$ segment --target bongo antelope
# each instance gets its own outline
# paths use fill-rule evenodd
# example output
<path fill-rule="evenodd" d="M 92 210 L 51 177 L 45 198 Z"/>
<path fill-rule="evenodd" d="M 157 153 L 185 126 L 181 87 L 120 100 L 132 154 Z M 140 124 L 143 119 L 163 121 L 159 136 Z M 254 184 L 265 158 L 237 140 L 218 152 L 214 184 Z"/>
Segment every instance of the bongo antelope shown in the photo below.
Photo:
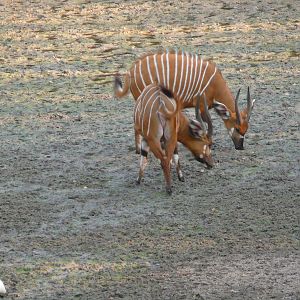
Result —
<path fill-rule="evenodd" d="M 191 151 L 196 159 L 205 164 L 208 168 L 212 167 L 214 163 L 211 154 L 209 143 L 212 133 L 212 124 L 210 116 L 208 112 L 206 101 L 204 96 L 204 114 L 207 121 L 207 126 L 201 117 L 200 110 L 200 97 L 198 97 L 196 108 L 196 120 L 189 120 L 187 116 L 181 111 L 181 104 L 177 102 L 171 92 L 159 85 L 155 84 L 149 84 L 142 92 L 136 102 L 134 110 L 134 129 L 142 136 L 141 149 L 140 168 L 137 183 L 141 182 L 147 162 L 147 156 L 150 149 L 156 157 L 160 160 L 166 183 L 166 189 L 167 193 L 171 194 L 170 164 L 173 156 L 176 167 L 176 169 L 179 180 L 184 181 L 178 158 L 177 145 L 178 140 Z"/>
<path fill-rule="evenodd" d="M 120 78 L 116 76 L 114 89 L 116 97 L 121 97 L 128 94 L 129 88 L 135 100 L 139 97 L 143 90 L 151 83 L 157 82 L 172 92 L 181 104 L 182 108 L 191 107 L 195 107 L 196 101 L 198 95 L 202 96 L 205 91 L 209 109 L 214 108 L 217 113 L 222 119 L 227 130 L 234 143 L 236 149 L 240 150 L 244 149 L 243 146 L 244 136 L 248 129 L 250 117 L 255 100 L 250 100 L 250 92 L 248 86 L 247 106 L 244 110 L 240 111 L 238 105 L 238 92 L 235 100 L 220 71 L 213 62 L 203 59 L 197 55 L 182 51 L 172 51 L 174 50 L 145 55 L 137 60 L 126 74 L 124 80 L 124 87 L 122 87 L 122 83 Z M 138 147 L 138 138 L 136 135 L 136 147 Z M 201 105 L 201 112 L 205 111 Z"/>

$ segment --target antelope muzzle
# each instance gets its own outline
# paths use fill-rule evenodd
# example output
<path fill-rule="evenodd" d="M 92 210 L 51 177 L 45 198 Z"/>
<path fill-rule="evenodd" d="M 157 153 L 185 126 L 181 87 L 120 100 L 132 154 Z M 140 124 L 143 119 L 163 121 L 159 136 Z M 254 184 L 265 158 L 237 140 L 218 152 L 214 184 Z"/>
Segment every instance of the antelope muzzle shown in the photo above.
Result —
<path fill-rule="evenodd" d="M 244 150 L 244 145 L 243 147 L 244 141 L 244 137 L 240 137 L 237 139 L 232 140 L 234 141 L 235 149 L 238 150 Z"/>
<path fill-rule="evenodd" d="M 212 157 L 202 157 L 204 158 L 197 156 L 195 156 L 195 159 L 200 162 L 204 164 L 205 165 L 207 169 L 211 169 L 214 165 L 214 161 Z"/>
<path fill-rule="evenodd" d="M 231 137 L 232 137 L 233 143 L 234 141 L 235 149 L 238 150 L 244 150 L 244 136 L 239 133 L 235 128 L 234 130 Z"/>

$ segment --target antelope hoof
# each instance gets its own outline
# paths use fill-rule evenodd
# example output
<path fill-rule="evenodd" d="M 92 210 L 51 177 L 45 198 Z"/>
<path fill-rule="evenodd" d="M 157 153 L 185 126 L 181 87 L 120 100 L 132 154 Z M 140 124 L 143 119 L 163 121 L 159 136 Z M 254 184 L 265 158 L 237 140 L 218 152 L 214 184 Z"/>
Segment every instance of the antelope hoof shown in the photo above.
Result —
<path fill-rule="evenodd" d="M 184 182 L 185 182 L 185 178 L 182 176 L 178 176 L 179 181 Z"/>
<path fill-rule="evenodd" d="M 244 150 L 244 147 L 242 146 L 236 146 L 235 149 L 238 150 Z"/>
<path fill-rule="evenodd" d="M 170 195 L 172 194 L 172 191 L 170 187 L 167 187 L 166 190 L 167 194 Z"/>
<path fill-rule="evenodd" d="M 136 182 L 137 185 L 140 185 L 141 181 L 140 177 L 139 179 L 138 177 L 135 182 Z"/>

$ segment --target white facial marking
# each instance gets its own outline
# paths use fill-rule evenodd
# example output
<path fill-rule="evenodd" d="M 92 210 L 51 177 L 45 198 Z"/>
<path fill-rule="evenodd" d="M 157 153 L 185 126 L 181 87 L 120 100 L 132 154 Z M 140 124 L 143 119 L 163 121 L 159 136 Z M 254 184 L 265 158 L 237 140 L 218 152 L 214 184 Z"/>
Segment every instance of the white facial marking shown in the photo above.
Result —
<path fill-rule="evenodd" d="M 232 128 L 228 130 L 229 135 L 232 136 L 234 131 L 234 128 Z"/>
<path fill-rule="evenodd" d="M 203 157 L 203 153 L 202 155 L 201 153 L 199 157 L 202 159 L 203 159 L 204 155 Z"/>

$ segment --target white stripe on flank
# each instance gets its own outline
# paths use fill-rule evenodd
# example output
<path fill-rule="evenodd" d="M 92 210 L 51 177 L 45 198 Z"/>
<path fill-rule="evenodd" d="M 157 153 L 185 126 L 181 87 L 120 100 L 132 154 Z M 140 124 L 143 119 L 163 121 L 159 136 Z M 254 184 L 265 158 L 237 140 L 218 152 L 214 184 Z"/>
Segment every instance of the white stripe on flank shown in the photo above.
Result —
<path fill-rule="evenodd" d="M 140 59 L 139 66 L 139 71 L 142 82 L 144 86 L 145 89 L 146 85 L 142 74 L 142 62 Z"/>
<path fill-rule="evenodd" d="M 193 82 L 189 95 L 187 97 L 187 101 L 191 100 L 190 99 L 193 95 L 195 88 L 195 84 L 197 76 L 198 68 L 198 55 L 195 55 L 196 59 L 196 61 L 194 69 L 194 77 Z"/>
<path fill-rule="evenodd" d="M 182 81 L 183 74 L 184 60 L 184 53 L 182 50 L 182 57 L 181 70 L 180 81 L 178 89 L 176 94 L 178 95 L 180 93 Z"/>
<path fill-rule="evenodd" d="M 158 83 L 160 83 L 159 71 L 158 70 L 157 62 L 156 58 L 157 54 L 156 53 L 153 57 L 155 67 L 156 73 L 156 75 Z"/>
<path fill-rule="evenodd" d="M 139 90 L 140 94 L 141 92 L 141 91 L 138 85 L 137 86 L 136 77 L 137 79 L 136 74 L 136 65 L 138 64 L 135 64 L 134 69 L 134 80 L 138 90 Z"/>
<path fill-rule="evenodd" d="M 152 97 L 156 96 L 157 94 L 157 92 L 156 92 L 151 95 L 150 96 L 148 100 L 144 106 L 143 112 L 142 112 L 140 117 L 141 121 L 140 121 L 142 124 L 142 133 L 144 133 L 144 128 L 143 130 L 144 124 L 144 118 L 147 107 L 149 103 L 152 99 Z"/>
<path fill-rule="evenodd" d="M 152 112 L 153 107 L 157 100 L 160 99 L 159 94 L 153 101 L 150 109 L 149 116 L 148 125 L 147 136 L 149 135 L 150 129 L 150 124 L 151 120 Z"/>
<path fill-rule="evenodd" d="M 147 66 L 149 77 L 152 84 L 153 82 L 153 80 L 150 68 L 149 57 L 148 55 L 146 59 L 147 61 Z"/>
<path fill-rule="evenodd" d="M 184 88 L 183 89 L 180 96 L 179 95 L 180 99 L 183 95 L 184 94 L 187 82 L 187 79 L 189 71 L 189 58 L 190 58 L 188 54 L 187 56 L 187 66 L 185 74 Z"/>
<path fill-rule="evenodd" d="M 187 90 L 185 94 L 184 101 L 188 100 L 188 95 L 189 97 L 191 85 L 193 72 L 192 73 L 194 66 L 194 55 L 192 54 L 191 62 L 190 75 L 189 84 Z"/>
<path fill-rule="evenodd" d="M 169 88 L 169 82 L 170 74 L 169 59 L 169 52 L 167 52 L 166 57 L 167 71 L 167 86 L 165 87 Z"/>
<path fill-rule="evenodd" d="M 176 49 L 175 60 L 175 66 L 174 70 L 175 72 L 173 82 L 174 80 L 173 89 L 174 93 L 175 93 L 175 89 L 177 77 L 177 68 L 178 54 Z"/>
<path fill-rule="evenodd" d="M 136 124 L 137 120 L 137 113 L 140 112 L 140 107 L 142 103 L 144 98 L 143 99 L 143 95 L 145 90 L 145 88 L 142 93 L 138 98 L 135 105 L 134 114 L 134 121 Z"/>
<path fill-rule="evenodd" d="M 200 93 L 200 97 L 202 94 L 208 86 L 212 80 L 216 73 L 217 68 L 215 67 L 214 73 L 212 75 L 205 86 Z"/>
<path fill-rule="evenodd" d="M 145 91 L 147 91 L 146 94 L 147 95 L 149 91 L 148 91 L 145 89 L 144 89 L 141 94 L 138 98 L 135 105 L 134 119 L 136 123 L 137 119 L 137 113 L 140 112 L 140 107 L 141 107 L 143 102 L 145 98 Z"/>
<path fill-rule="evenodd" d="M 199 88 L 199 93 L 200 93 L 203 81 L 208 67 L 208 61 L 207 63 L 203 73 L 201 81 Z"/>
<path fill-rule="evenodd" d="M 198 78 L 197 82 L 195 86 L 195 89 L 197 89 L 199 82 L 201 78 L 202 68 L 203 60 L 201 59 L 200 67 L 199 72 Z M 197 91 L 196 94 L 198 93 Z"/>
<path fill-rule="evenodd" d="M 166 86 L 166 81 L 165 77 L 164 62 L 163 63 L 164 56 L 164 52 L 161 56 L 161 66 L 163 78 L 163 83 L 165 88 Z"/>
<path fill-rule="evenodd" d="M 134 112 L 134 123 L 137 123 L 137 114 L 139 111 L 140 106 L 140 102 L 137 104 L 136 104 Z"/>
<path fill-rule="evenodd" d="M 136 103 L 135 120 L 137 123 L 137 113 L 140 113 L 139 118 L 141 121 L 141 110 L 143 110 L 143 103 L 146 98 L 147 100 L 147 95 L 154 89 L 157 87 L 151 87 L 151 88 L 147 90 L 148 89 L 144 89 L 142 94 L 139 97 L 137 101 L 139 103 Z M 144 91 L 148 91 L 146 93 L 146 95 Z"/>

